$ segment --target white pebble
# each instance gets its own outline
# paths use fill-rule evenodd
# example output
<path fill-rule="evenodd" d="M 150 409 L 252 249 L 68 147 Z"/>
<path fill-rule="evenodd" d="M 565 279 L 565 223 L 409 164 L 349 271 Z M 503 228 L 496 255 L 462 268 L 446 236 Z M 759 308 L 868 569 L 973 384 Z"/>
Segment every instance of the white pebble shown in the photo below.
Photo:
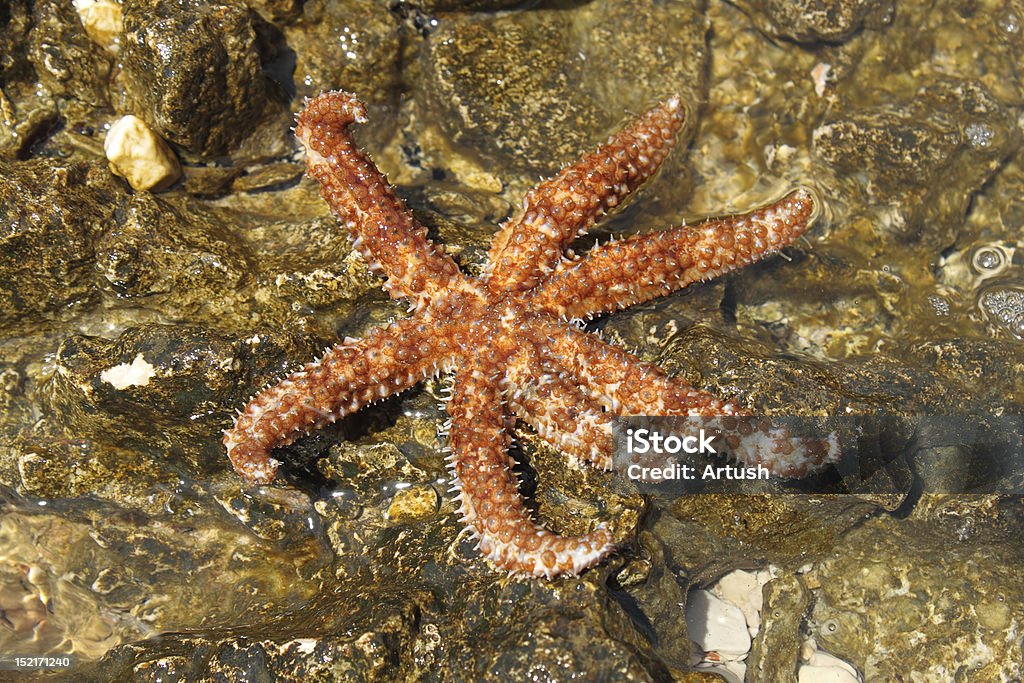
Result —
<path fill-rule="evenodd" d="M 798 683 L 860 683 L 861 679 L 855 668 L 847 662 L 818 649 L 810 658 L 808 663 L 800 666 L 798 672 Z"/>
<path fill-rule="evenodd" d="M 760 612 L 763 600 L 762 589 L 772 578 L 770 570 L 764 569 L 755 572 L 736 570 L 722 577 L 711 589 L 712 593 L 726 602 L 738 607 L 744 616 L 750 637 L 757 635 L 760 624 Z"/>
<path fill-rule="evenodd" d="M 689 637 L 705 651 L 715 651 L 723 654 L 728 653 L 743 654 L 751 649 L 751 640 L 743 613 L 737 606 L 724 602 L 707 590 L 696 590 L 691 592 L 686 604 L 685 616 Z"/>
<path fill-rule="evenodd" d="M 122 30 L 122 12 L 121 5 L 113 0 L 73 0 L 73 3 L 87 34 L 93 41 L 110 52 L 116 54 L 119 50 L 119 37 Z"/>
<path fill-rule="evenodd" d="M 163 139 L 159 136 L 141 119 L 132 115 L 126 115 L 112 124 L 106 136 L 104 150 L 114 173 L 125 178 L 135 191 L 155 190 L 164 189 L 174 183 L 181 174 L 181 168 L 174 153 Z"/>

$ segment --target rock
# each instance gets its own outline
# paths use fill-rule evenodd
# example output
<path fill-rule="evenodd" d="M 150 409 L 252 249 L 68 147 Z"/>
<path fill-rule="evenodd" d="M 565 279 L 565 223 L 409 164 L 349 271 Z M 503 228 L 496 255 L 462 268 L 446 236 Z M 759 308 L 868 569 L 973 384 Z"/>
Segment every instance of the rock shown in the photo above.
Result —
<path fill-rule="evenodd" d="M 295 20 L 302 12 L 303 0 L 246 0 L 246 4 L 260 15 L 265 20 L 279 26 L 288 24 Z"/>
<path fill-rule="evenodd" d="M 911 100 L 900 106 L 888 105 L 851 110 L 842 117 L 828 120 L 814 130 L 815 153 L 821 160 L 829 162 L 830 174 L 845 174 L 847 178 L 859 177 L 862 184 L 861 191 L 878 201 L 899 203 L 901 213 L 890 217 L 885 226 L 891 236 L 908 240 L 923 240 L 928 247 L 938 252 L 953 242 L 973 192 L 980 188 L 1005 157 L 1017 146 L 1019 133 L 1010 113 L 983 88 L 973 82 L 944 81 L 920 87 Z"/>
<path fill-rule="evenodd" d="M 260 19 L 243 4 L 234 0 L 188 0 L 182 3 L 168 3 L 157 0 L 127 0 L 123 6 L 124 29 L 122 43 L 124 101 L 120 111 L 136 114 L 148 122 L 162 137 L 179 146 L 196 158 L 206 159 L 224 155 L 236 148 L 261 123 L 276 116 L 284 123 L 285 109 L 276 85 L 266 76 L 264 61 L 270 58 L 271 49 L 259 25 Z"/>
<path fill-rule="evenodd" d="M 347 0 L 340 2 L 312 0 L 304 3 L 301 18 L 285 31 L 291 45 L 316 45 L 317 49 L 297 51 L 294 78 L 297 101 L 316 95 L 327 89 L 343 89 L 356 93 L 368 107 L 368 117 L 372 125 L 358 127 L 360 139 L 369 139 L 372 148 L 379 147 L 394 133 L 400 88 L 399 67 L 401 56 L 400 25 L 386 5 L 375 0 Z"/>
<path fill-rule="evenodd" d="M 70 99 L 79 100 L 94 106 L 105 106 L 108 101 L 106 83 L 112 68 L 107 53 L 89 38 L 72 3 L 59 0 L 43 0 L 36 3 L 33 12 L 33 27 L 29 35 L 30 45 L 29 54 L 40 82 L 54 95 Z"/>
<path fill-rule="evenodd" d="M 526 172 L 550 174 L 598 140 L 622 118 L 625 109 L 644 110 L 659 98 L 677 92 L 687 104 L 700 100 L 704 81 L 704 33 L 706 25 L 696 8 L 688 2 L 666 4 L 647 1 L 625 5 L 609 2 L 590 3 L 581 12 L 541 11 L 483 16 L 449 16 L 424 44 L 420 62 L 425 79 L 416 104 L 426 107 L 424 116 L 437 121 L 452 143 L 505 166 Z M 685 133 L 677 144 L 685 145 Z"/>
<path fill-rule="evenodd" d="M 734 605 L 740 609 L 743 614 L 751 637 L 756 636 L 760 626 L 760 614 L 762 602 L 762 589 L 772 578 L 770 570 L 766 569 L 753 572 L 738 569 L 722 577 L 710 588 L 711 592 L 725 602 Z"/>
<path fill-rule="evenodd" d="M 586 132 L 599 128 L 596 107 L 587 90 L 576 87 L 583 77 L 583 59 L 571 49 L 571 27 L 564 13 L 538 13 L 499 15 L 492 18 L 453 17 L 428 38 L 422 57 L 427 84 L 421 102 L 430 108 L 429 117 L 439 123 L 450 140 L 509 167 L 538 168 L 548 174 L 588 142 Z"/>
<path fill-rule="evenodd" d="M 798 670 L 798 683 L 861 683 L 861 679 L 856 670 L 848 663 L 828 653 L 819 650 L 814 652 L 807 663 L 802 663 Z"/>
<path fill-rule="evenodd" d="M 132 115 L 127 115 L 115 121 L 107 132 L 104 144 L 104 150 L 114 172 L 125 178 L 135 191 L 157 191 L 165 189 L 177 181 L 181 174 L 181 168 L 174 153 L 160 137 L 141 119 Z"/>
<path fill-rule="evenodd" d="M 398 9 L 403 11 L 418 10 L 424 12 L 452 12 L 456 11 L 477 12 L 495 11 L 514 7 L 521 4 L 521 0 L 398 0 L 394 4 Z"/>
<path fill-rule="evenodd" d="M 750 650 L 751 641 L 742 611 L 735 605 L 725 602 L 708 591 L 702 590 L 694 590 L 689 594 L 685 610 L 685 615 L 689 636 L 704 652 L 713 651 L 722 653 L 743 654 Z"/>
<path fill-rule="evenodd" d="M 219 470 L 228 466 L 219 457 L 219 431 L 227 423 L 218 406 L 240 405 L 256 383 L 260 386 L 292 364 L 291 358 L 312 356 L 310 345 L 286 336 L 259 335 L 240 340 L 197 327 L 152 324 L 126 330 L 116 341 L 75 335 L 64 340 L 54 358 L 55 370 L 46 388 L 53 415 L 77 433 L 95 434 L 101 442 L 117 445 L 129 443 L 162 444 L 191 459 L 191 466 L 206 467 L 205 460 L 195 460 L 209 449 L 212 463 Z M 245 360 L 259 349 L 277 359 L 259 371 Z"/>
<path fill-rule="evenodd" d="M 224 293 L 240 286 L 249 276 L 252 258 L 226 221 L 206 207 L 174 197 L 174 203 L 144 193 L 126 199 L 118 208 L 109 227 L 96 243 L 96 267 L 104 288 L 120 301 L 160 311 L 170 318 L 182 318 L 207 309 L 215 318 L 234 309 L 235 301 Z"/>
<path fill-rule="evenodd" d="M 774 681 L 779 680 L 792 680 L 793 672 L 798 668 L 801 645 L 804 641 L 802 633 L 802 623 L 811 599 L 810 591 L 804 586 L 796 572 L 786 571 L 768 583 L 763 590 L 763 604 L 760 616 L 762 626 L 753 641 L 750 656 L 746 659 L 752 680 Z"/>
<path fill-rule="evenodd" d="M 811 633 L 821 648 L 851 663 L 869 680 L 936 677 L 958 665 L 967 666 L 977 679 L 1022 676 L 1019 642 L 1005 637 L 1010 623 L 1024 620 L 1024 583 L 1016 569 L 1020 561 L 1020 547 L 1008 534 L 1016 534 L 991 523 L 993 519 L 1020 514 L 1015 503 L 980 497 L 924 496 L 910 519 L 900 520 L 888 515 L 877 516 L 849 533 L 828 557 L 822 559 L 801 580 L 815 587 L 815 601 L 808 621 Z M 909 642 L 914 642 L 913 652 L 894 658 L 885 654 Z M 884 610 L 867 607 L 884 603 Z"/>
<path fill-rule="evenodd" d="M 11 614 L 17 627 L 35 631 L 35 645 L 29 653 L 57 655 L 73 653 L 84 659 L 95 660 L 120 643 L 138 640 L 153 631 L 178 631 L 200 608 L 211 617 L 210 623 L 227 626 L 239 620 L 258 618 L 269 606 L 263 599 L 251 600 L 248 595 L 281 589 L 279 606 L 309 598 L 316 584 L 289 562 L 282 562 L 273 545 L 255 540 L 246 532 L 225 525 L 216 514 L 193 514 L 187 523 L 168 522 L 103 504 L 73 522 L 46 510 L 7 509 L 0 522 L 0 605 Z M 5 628 L 0 634 L 0 647 L 9 648 L 16 642 L 23 645 L 21 634 Z M 300 564 L 314 566 L 323 558 L 310 551 Z M 177 569 L 183 566 L 192 567 L 187 574 Z"/>
<path fill-rule="evenodd" d="M 96 239 L 108 222 L 120 193 L 107 170 L 96 165 L 68 164 L 44 160 L 8 163 L 0 161 L 0 223 L 5 226 L 0 236 L 0 320 L 11 329 L 59 314 L 66 315 L 85 306 L 96 294 L 93 270 Z"/>
<path fill-rule="evenodd" d="M 386 516 L 389 521 L 396 523 L 406 523 L 419 521 L 429 518 L 437 512 L 440 503 L 437 491 L 430 485 L 417 485 L 397 491 L 387 509 Z"/>
<path fill-rule="evenodd" d="M 837 42 L 845 40 L 862 28 L 880 29 L 891 23 L 895 9 L 893 0 L 743 0 L 735 3 L 751 16 L 760 30 L 771 36 L 787 38 L 803 42 Z"/>

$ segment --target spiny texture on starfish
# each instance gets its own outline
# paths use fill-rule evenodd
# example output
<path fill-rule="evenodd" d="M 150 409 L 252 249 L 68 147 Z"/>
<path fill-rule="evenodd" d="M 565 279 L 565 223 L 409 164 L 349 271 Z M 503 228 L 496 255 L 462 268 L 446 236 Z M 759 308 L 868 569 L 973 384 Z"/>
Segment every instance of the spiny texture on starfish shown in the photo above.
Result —
<path fill-rule="evenodd" d="M 307 173 L 321 183 L 323 196 L 350 231 L 356 247 L 375 271 L 387 277 L 385 287 L 392 297 L 411 300 L 415 313 L 359 340 L 346 340 L 252 399 L 223 438 L 235 471 L 254 483 L 269 483 L 279 466 L 269 451 L 444 370 L 455 369 L 455 389 L 450 401 L 452 464 L 462 517 L 479 539 L 480 549 L 491 563 L 506 570 L 540 576 L 577 573 L 605 557 L 614 547 L 613 535 L 603 524 L 583 536 L 563 537 L 532 522 L 518 491 L 505 426 L 510 411 L 534 429 L 542 439 L 574 460 L 606 469 L 611 467 L 611 418 L 616 415 L 676 415 L 723 416 L 714 423 L 740 460 L 762 464 L 785 476 L 808 473 L 835 455 L 830 443 L 801 439 L 762 426 L 736 405 L 666 375 L 662 370 L 581 330 L 568 321 L 640 303 L 757 261 L 795 241 L 819 212 L 812 192 L 799 188 L 775 202 L 746 213 L 604 244 L 581 258 L 565 258 L 566 247 L 655 172 L 671 148 L 685 116 L 678 97 L 669 98 L 633 121 L 603 146 L 527 193 L 518 211 L 497 231 L 481 278 L 468 278 L 415 220 L 391 186 L 349 136 L 348 125 L 365 121 L 365 107 L 348 92 L 327 92 L 310 101 L 297 118 L 296 134 L 307 149 Z"/>

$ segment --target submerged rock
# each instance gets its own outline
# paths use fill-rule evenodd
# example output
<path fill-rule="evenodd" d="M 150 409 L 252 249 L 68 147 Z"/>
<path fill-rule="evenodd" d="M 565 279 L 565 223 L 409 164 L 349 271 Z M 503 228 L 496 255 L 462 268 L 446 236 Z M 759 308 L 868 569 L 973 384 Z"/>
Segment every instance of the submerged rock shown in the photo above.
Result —
<path fill-rule="evenodd" d="M 451 141 L 473 153 L 516 170 L 552 173 L 601 137 L 595 134 L 609 130 L 621 119 L 623 110 L 643 111 L 659 98 L 678 93 L 690 107 L 703 98 L 706 24 L 694 2 L 659 3 L 646 1 L 633 3 L 594 2 L 572 12 L 542 10 L 522 13 L 448 17 L 425 41 L 420 64 L 424 77 L 420 105 L 430 107 L 423 115 L 438 123 Z M 678 144 L 685 144 L 685 133 Z"/>
<path fill-rule="evenodd" d="M 770 35 L 810 43 L 819 41 L 836 42 L 845 40 L 864 27 L 878 29 L 889 24 L 896 9 L 894 0 L 742 0 L 735 3 L 749 14 L 761 30 Z"/>
<path fill-rule="evenodd" d="M 906 103 L 895 104 L 890 97 L 884 105 L 851 110 L 842 118 L 827 120 L 814 131 L 815 154 L 828 163 L 830 172 L 849 179 L 838 182 L 858 182 L 867 199 L 895 204 L 901 208 L 889 219 L 887 227 L 891 235 L 922 242 L 937 252 L 952 242 L 968 208 L 972 193 L 978 190 L 1019 142 L 1019 132 L 1010 112 L 978 84 L 945 81 L 921 87 Z"/>
<path fill-rule="evenodd" d="M 343 89 L 355 93 L 368 107 L 369 117 L 375 124 L 371 127 L 361 127 L 359 135 L 369 139 L 374 148 L 382 147 L 394 132 L 400 90 L 401 34 L 399 21 L 383 4 L 374 0 L 348 0 L 342 2 L 318 0 L 303 3 L 302 17 L 287 30 L 289 43 L 295 45 L 317 44 L 318 49 L 297 51 L 294 78 L 297 102 L 328 89 Z"/>

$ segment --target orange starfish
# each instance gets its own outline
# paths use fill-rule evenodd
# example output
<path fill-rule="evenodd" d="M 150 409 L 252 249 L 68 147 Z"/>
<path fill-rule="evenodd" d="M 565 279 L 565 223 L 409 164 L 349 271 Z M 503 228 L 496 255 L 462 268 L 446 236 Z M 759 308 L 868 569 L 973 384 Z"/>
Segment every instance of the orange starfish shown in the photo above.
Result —
<path fill-rule="evenodd" d="M 296 134 L 307 149 L 307 173 L 321 183 L 324 198 L 350 231 L 356 247 L 375 271 L 388 277 L 384 287 L 392 297 L 411 300 L 413 314 L 356 341 L 348 339 L 253 398 L 223 437 L 235 471 L 253 483 L 269 483 L 279 465 L 269 451 L 442 371 L 455 370 L 455 388 L 450 403 L 452 460 L 463 520 L 479 538 L 480 551 L 498 568 L 539 576 L 577 573 L 605 557 L 615 547 L 611 531 L 602 524 L 580 537 L 563 537 L 531 521 L 518 490 L 505 427 L 508 411 L 523 419 L 549 444 L 573 458 L 606 469 L 611 467 L 611 419 L 617 415 L 678 415 L 729 416 L 716 423 L 739 459 L 763 464 L 783 476 L 801 475 L 833 457 L 823 442 L 792 441 L 762 427 L 738 406 L 695 388 L 584 331 L 570 322 L 655 298 L 757 261 L 793 242 L 819 213 L 813 192 L 802 188 L 751 212 L 617 241 L 593 248 L 582 258 L 565 258 L 565 248 L 655 172 L 670 150 L 686 115 L 678 97 L 669 98 L 633 121 L 603 146 L 527 193 L 518 212 L 499 228 L 481 277 L 467 277 L 441 247 L 433 244 L 375 165 L 353 142 L 347 126 L 367 121 L 363 105 L 350 93 L 329 91 L 310 101 L 297 118 Z"/>

